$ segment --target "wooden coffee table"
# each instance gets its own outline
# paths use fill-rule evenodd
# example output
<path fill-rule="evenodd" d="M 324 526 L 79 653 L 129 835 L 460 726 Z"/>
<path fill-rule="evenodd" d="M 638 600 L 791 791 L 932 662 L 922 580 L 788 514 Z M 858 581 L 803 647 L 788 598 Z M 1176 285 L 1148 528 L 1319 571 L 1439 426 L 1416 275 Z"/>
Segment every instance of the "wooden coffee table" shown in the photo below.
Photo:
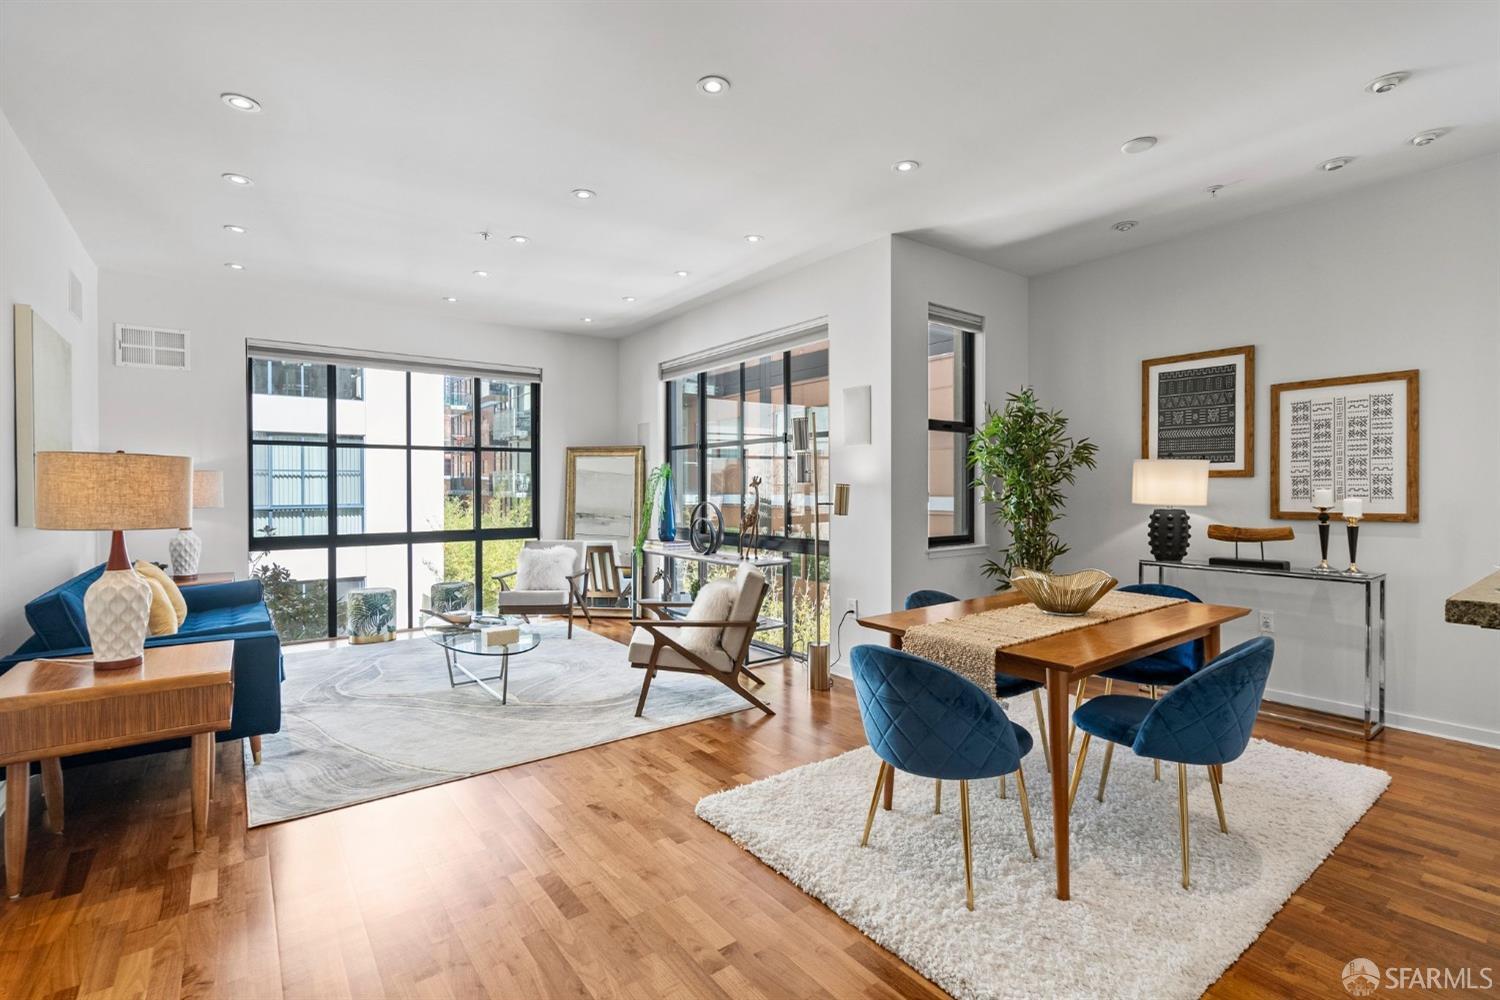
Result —
<path fill-rule="evenodd" d="M 0 677 L 0 762 L 6 769 L 5 863 L 7 896 L 20 896 L 28 832 L 30 763 L 41 761 L 48 828 L 60 833 L 64 822 L 60 757 L 178 737 L 191 737 L 193 838 L 195 850 L 201 850 L 206 835 L 214 756 L 214 733 L 231 725 L 233 641 L 147 648 L 140 668 L 95 672 L 89 659 L 42 659 L 20 663 Z"/>

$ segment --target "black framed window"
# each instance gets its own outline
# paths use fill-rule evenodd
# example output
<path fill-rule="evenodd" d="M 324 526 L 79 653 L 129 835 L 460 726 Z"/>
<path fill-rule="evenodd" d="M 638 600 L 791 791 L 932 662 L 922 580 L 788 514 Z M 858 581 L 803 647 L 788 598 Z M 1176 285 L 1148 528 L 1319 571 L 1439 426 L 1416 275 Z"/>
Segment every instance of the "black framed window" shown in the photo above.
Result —
<path fill-rule="evenodd" d="M 828 343 L 821 341 L 671 380 L 666 383 L 666 450 L 677 498 L 679 530 L 684 530 L 695 507 L 706 498 L 723 511 L 726 550 L 738 544 L 742 505 L 750 482 L 760 476 L 760 536 L 762 548 L 790 557 L 791 565 L 780 583 L 774 580 L 762 614 L 782 620 L 786 645 L 800 653 L 813 638 L 814 586 L 823 588 L 823 634 L 827 636 L 830 611 L 827 598 L 828 508 L 815 505 L 811 483 L 799 481 L 799 458 L 791 449 L 791 420 L 815 412 L 818 429 L 816 452 L 825 502 L 831 489 L 828 465 Z M 822 517 L 820 551 L 813 553 L 813 517 Z M 697 581 L 674 581 L 674 588 L 690 592 Z"/>
<path fill-rule="evenodd" d="M 929 320 L 927 362 L 928 406 L 928 473 L 927 530 L 929 547 L 972 543 L 974 539 L 974 492 L 967 462 L 968 449 L 975 427 L 974 374 L 975 333 L 960 327 Z"/>
<path fill-rule="evenodd" d="M 513 569 L 522 541 L 539 535 L 540 383 L 493 377 L 442 374 L 394 367 L 353 366 L 249 357 L 247 362 L 250 486 L 249 547 L 253 574 L 262 581 L 276 626 L 286 642 L 345 634 L 347 591 L 359 586 L 395 588 L 397 628 L 411 627 L 429 604 L 434 583 L 466 581 L 473 584 L 482 607 L 495 604 L 495 574 Z"/>

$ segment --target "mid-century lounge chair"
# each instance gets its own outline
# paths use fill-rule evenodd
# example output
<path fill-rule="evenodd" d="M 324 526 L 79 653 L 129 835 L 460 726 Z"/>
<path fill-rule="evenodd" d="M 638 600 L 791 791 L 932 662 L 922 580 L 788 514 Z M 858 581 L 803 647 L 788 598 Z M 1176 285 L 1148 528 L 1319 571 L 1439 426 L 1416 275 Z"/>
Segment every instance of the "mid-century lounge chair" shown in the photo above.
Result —
<path fill-rule="evenodd" d="M 522 589 L 516 585 L 520 579 L 521 568 L 496 575 L 500 588 L 497 598 L 497 613 L 518 615 L 529 622 L 529 614 L 567 615 L 568 620 L 567 636 L 572 638 L 574 609 L 581 610 L 591 626 L 592 619 L 584 599 L 587 588 L 588 572 L 585 553 L 587 543 L 575 540 L 557 540 L 540 539 L 525 541 L 522 553 L 564 547 L 574 552 L 570 567 L 561 579 L 548 581 L 544 588 Z"/>
<path fill-rule="evenodd" d="M 742 677 L 759 685 L 764 683 L 744 666 L 768 587 L 764 574 L 749 563 L 741 563 L 733 579 L 734 595 L 727 614 L 709 619 L 689 613 L 687 618 L 673 618 L 668 609 L 690 607 L 691 603 L 641 600 L 640 605 L 649 617 L 631 620 L 635 627 L 627 655 L 632 666 L 646 671 L 635 715 L 642 716 L 651 681 L 659 670 L 702 674 L 716 679 L 770 716 L 776 713 L 742 686 Z M 687 631 L 719 631 L 712 642 L 687 639 Z M 702 591 L 698 603 L 705 599 Z"/>

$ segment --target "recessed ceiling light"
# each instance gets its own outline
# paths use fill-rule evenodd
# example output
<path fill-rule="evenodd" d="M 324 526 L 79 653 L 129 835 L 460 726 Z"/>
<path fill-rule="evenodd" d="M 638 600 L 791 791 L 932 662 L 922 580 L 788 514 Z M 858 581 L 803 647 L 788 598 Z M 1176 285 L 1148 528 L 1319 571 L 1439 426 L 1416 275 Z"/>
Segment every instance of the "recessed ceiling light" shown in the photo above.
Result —
<path fill-rule="evenodd" d="M 1321 162 L 1318 167 L 1321 171 L 1330 172 L 1340 170 L 1352 162 L 1354 158 L 1346 156 L 1340 156 Z"/>
<path fill-rule="evenodd" d="M 237 173 L 227 172 L 220 175 L 224 180 L 234 185 L 245 187 L 253 185 L 253 180 L 247 176 Z"/>
<path fill-rule="evenodd" d="M 581 321 L 584 323 L 592 323 L 593 319 L 590 317 L 581 317 Z"/>
<path fill-rule="evenodd" d="M 485 270 L 475 270 L 472 272 L 474 276 L 482 278 L 486 278 L 489 276 L 489 272 Z"/>
<path fill-rule="evenodd" d="M 1156 136 L 1141 136 L 1129 140 L 1121 146 L 1121 152 L 1128 154 L 1137 154 L 1150 150 L 1157 144 L 1158 140 Z"/>
<path fill-rule="evenodd" d="M 1447 134 L 1448 129 L 1432 129 L 1417 134 L 1409 140 L 1410 144 L 1420 147 L 1428 145 Z"/>
<path fill-rule="evenodd" d="M 710 75 L 697 80 L 697 88 L 706 95 L 715 96 L 722 94 L 730 88 L 730 81 L 722 76 Z"/>
<path fill-rule="evenodd" d="M 523 245 L 529 242 L 529 237 L 518 234 L 508 237 L 511 242 L 519 245 Z"/>
<path fill-rule="evenodd" d="M 1406 72 L 1396 72 L 1381 76 L 1370 82 L 1365 89 L 1369 92 L 1375 94 L 1382 94 L 1387 93 L 1399 86 L 1409 78 L 1410 74 Z"/>
<path fill-rule="evenodd" d="M 580 188 L 575 189 L 571 192 L 574 197 L 581 200 L 587 200 L 595 198 L 597 193 L 592 190 Z"/>
<path fill-rule="evenodd" d="M 235 234 L 245 234 L 246 231 L 245 227 L 231 224 L 227 224 L 222 227 L 225 231 Z"/>
<path fill-rule="evenodd" d="M 622 301 L 629 303 L 635 302 L 637 297 L 633 296 L 623 296 Z"/>
<path fill-rule="evenodd" d="M 243 264 L 235 262 L 226 262 L 224 266 L 232 270 L 241 271 L 245 269 Z"/>
<path fill-rule="evenodd" d="M 1123 220 L 1113 224 L 1111 228 L 1115 231 L 1123 233 L 1131 230 L 1139 224 L 1136 220 Z"/>
<path fill-rule="evenodd" d="M 918 161 L 912 160 L 901 160 L 892 165 L 892 170 L 898 173 L 910 173 L 920 169 L 921 165 Z"/>
<path fill-rule="evenodd" d="M 752 244 L 762 242 L 765 238 L 761 235 L 750 234 L 743 237 L 745 241 Z"/>
<path fill-rule="evenodd" d="M 685 270 L 678 270 L 674 272 L 675 276 L 679 278 L 684 278 L 689 276 L 689 272 Z"/>
<path fill-rule="evenodd" d="M 447 303 L 455 303 L 458 301 L 456 297 L 450 296 L 444 296 L 442 300 Z"/>
<path fill-rule="evenodd" d="M 251 113 L 259 113 L 262 109 L 260 103 L 251 97 L 231 92 L 225 92 L 220 95 L 223 103 L 236 110 Z"/>

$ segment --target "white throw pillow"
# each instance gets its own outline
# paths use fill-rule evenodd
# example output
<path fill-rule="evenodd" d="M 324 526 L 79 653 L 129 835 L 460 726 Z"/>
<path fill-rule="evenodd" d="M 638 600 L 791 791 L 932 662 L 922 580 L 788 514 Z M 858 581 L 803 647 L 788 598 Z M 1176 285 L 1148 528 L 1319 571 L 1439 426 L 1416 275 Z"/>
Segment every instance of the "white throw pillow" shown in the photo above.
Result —
<path fill-rule="evenodd" d="M 516 589 L 524 591 L 563 591 L 569 589 L 568 575 L 573 573 L 577 557 L 576 551 L 569 546 L 523 547 L 519 554 L 517 566 Z"/>
<path fill-rule="evenodd" d="M 721 621 L 728 618 L 738 589 L 733 581 L 725 579 L 712 581 L 701 588 L 686 616 L 687 621 Z M 670 628 L 662 630 L 682 646 L 706 658 L 718 648 L 723 628 Z"/>

